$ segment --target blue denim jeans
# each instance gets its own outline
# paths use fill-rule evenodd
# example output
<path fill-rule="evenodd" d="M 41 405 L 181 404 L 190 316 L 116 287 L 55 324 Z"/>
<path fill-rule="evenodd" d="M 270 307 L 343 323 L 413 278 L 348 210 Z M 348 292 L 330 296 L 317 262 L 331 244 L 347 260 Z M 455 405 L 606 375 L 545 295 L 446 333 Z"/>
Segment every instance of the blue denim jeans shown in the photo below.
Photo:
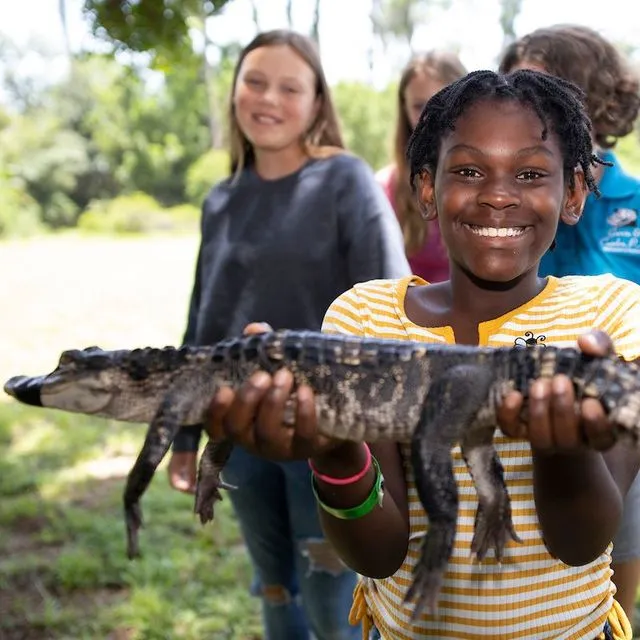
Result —
<path fill-rule="evenodd" d="M 239 488 L 227 492 L 237 516 L 255 573 L 252 593 L 261 597 L 266 640 L 309 640 L 312 632 L 317 640 L 361 640 L 361 626 L 353 626 L 347 621 L 358 576 L 343 565 L 323 535 L 310 482 L 310 472 L 307 462 L 274 462 L 253 456 L 236 446 L 223 472 L 224 480 Z"/>

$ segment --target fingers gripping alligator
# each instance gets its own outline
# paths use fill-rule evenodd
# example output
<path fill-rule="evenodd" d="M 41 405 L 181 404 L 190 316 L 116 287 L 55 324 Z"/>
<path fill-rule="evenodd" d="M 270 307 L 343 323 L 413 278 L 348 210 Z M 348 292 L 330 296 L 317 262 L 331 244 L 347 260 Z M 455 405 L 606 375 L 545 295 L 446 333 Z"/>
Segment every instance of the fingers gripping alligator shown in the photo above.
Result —
<path fill-rule="evenodd" d="M 329 335 L 311 332 L 280 331 L 223 341 L 213 346 L 105 351 L 95 347 L 64 352 L 55 371 L 40 377 L 15 376 L 6 382 L 5 391 L 23 403 L 125 421 L 150 423 L 144 445 L 129 475 L 123 496 L 129 557 L 138 556 L 138 529 L 143 525 L 139 501 L 181 426 L 202 423 L 214 392 L 224 384 L 236 388 L 258 369 L 272 373 L 285 366 L 292 371 L 296 384 L 307 383 L 315 390 L 319 432 L 341 440 L 411 442 L 411 457 L 418 493 L 429 520 L 429 528 L 406 600 L 417 599 L 414 617 L 425 607 L 435 612 L 443 575 L 452 552 L 457 523 L 458 495 L 452 468 L 451 449 L 458 442 L 479 496 L 471 549 L 480 560 L 492 547 L 499 560 L 509 539 L 520 541 L 512 522 L 510 500 L 503 477 L 503 468 L 493 445 L 496 406 L 509 390 L 518 389 L 526 398 L 530 381 L 563 372 L 572 379 L 578 398 L 597 397 L 620 433 L 637 441 L 640 430 L 640 377 L 636 366 L 613 357 L 591 357 L 569 347 L 487 348 L 430 345 L 414 342 Z M 199 465 L 195 510 L 203 524 L 213 519 L 213 505 L 221 498 L 220 489 L 230 489 L 219 476 L 233 448 L 229 441 L 208 441 Z"/>

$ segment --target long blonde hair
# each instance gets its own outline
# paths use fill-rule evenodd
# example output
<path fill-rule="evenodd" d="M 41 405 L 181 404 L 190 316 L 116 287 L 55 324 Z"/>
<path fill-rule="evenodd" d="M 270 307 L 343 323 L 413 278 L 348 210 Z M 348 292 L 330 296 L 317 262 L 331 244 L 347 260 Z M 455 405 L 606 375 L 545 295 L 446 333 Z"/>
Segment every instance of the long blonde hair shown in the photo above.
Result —
<path fill-rule="evenodd" d="M 408 141 L 413 131 L 406 112 L 405 90 L 416 75 L 423 73 L 434 77 L 440 82 L 446 85 L 466 75 L 467 71 L 455 54 L 449 52 L 431 51 L 413 57 L 404 68 L 400 78 L 397 94 L 397 108 L 394 144 L 395 180 L 393 188 L 394 206 L 403 232 L 406 254 L 410 256 L 420 250 L 427 238 L 427 230 L 409 183 L 409 170 L 405 154 Z"/>
<path fill-rule="evenodd" d="M 307 154 L 313 157 L 326 157 L 344 149 L 339 122 L 317 48 L 313 40 L 301 34 L 288 30 L 279 29 L 258 34 L 242 51 L 236 64 L 234 71 L 228 109 L 229 126 L 230 166 L 231 173 L 238 175 L 245 167 L 250 166 L 255 162 L 253 147 L 240 128 L 236 117 L 233 99 L 238 76 L 243 60 L 251 51 L 266 46 L 287 45 L 292 49 L 307 63 L 314 73 L 316 81 L 315 91 L 320 103 L 317 116 L 301 142 Z"/>

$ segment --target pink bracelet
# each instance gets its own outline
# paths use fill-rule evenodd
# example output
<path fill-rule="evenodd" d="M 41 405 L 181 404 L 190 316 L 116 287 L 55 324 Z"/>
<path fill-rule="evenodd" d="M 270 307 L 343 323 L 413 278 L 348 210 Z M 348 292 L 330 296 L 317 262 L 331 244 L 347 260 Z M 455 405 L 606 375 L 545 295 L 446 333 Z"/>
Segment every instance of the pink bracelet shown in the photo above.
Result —
<path fill-rule="evenodd" d="M 354 483 L 361 479 L 365 476 L 372 464 L 372 455 L 369 447 L 367 443 L 364 443 L 366 450 L 366 461 L 363 469 L 353 476 L 344 478 L 336 478 L 321 474 L 315 469 L 310 459 L 308 462 L 312 471 L 317 478 L 328 484 L 342 486 Z"/>

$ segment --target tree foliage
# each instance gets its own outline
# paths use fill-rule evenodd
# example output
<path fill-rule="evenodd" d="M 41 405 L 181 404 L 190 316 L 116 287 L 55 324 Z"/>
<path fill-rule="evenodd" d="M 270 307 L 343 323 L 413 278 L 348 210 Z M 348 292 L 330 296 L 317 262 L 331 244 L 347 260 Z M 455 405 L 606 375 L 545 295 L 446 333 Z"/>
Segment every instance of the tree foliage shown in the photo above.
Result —
<path fill-rule="evenodd" d="M 50 227 L 74 226 L 84 209 L 90 206 L 92 201 L 112 198 L 120 193 L 145 192 L 167 207 L 187 200 L 185 178 L 188 168 L 210 147 L 204 85 L 199 80 L 197 69 L 192 67 L 175 68 L 164 74 L 158 87 L 148 82 L 148 71 L 117 63 L 111 55 L 85 54 L 75 59 L 68 77 L 50 87 L 38 87 L 22 101 L 12 103 L 19 113 L 4 115 L 0 122 L 0 160 L 6 181 L 0 174 L 0 202 L 3 188 L 14 203 L 19 201 L 13 192 L 20 188 L 38 207 L 40 220 Z M 215 82 L 227 81 L 223 72 Z"/>
<path fill-rule="evenodd" d="M 176 54 L 174 32 L 158 17 L 157 6 L 173 6 L 174 13 L 168 17 L 182 25 L 177 32 L 186 38 L 188 23 L 197 25 L 196 10 L 213 11 L 205 2 L 193 0 L 130 0 L 86 0 L 86 6 L 102 8 L 100 28 L 107 29 L 116 49 L 150 52 L 152 64 L 127 56 L 84 52 L 72 54 L 69 74 L 61 79 L 24 78 L 18 72 L 25 55 L 46 57 L 46 51 L 23 50 L 6 40 L 0 40 L 0 52 L 6 64 L 0 79 L 0 95 L 6 99 L 0 106 L 0 237 L 44 226 L 51 228 L 74 226 L 84 219 L 84 227 L 145 230 L 165 224 L 167 217 L 191 223 L 210 187 L 229 173 L 226 147 L 226 115 L 233 71 L 240 48 L 239 42 L 217 47 L 218 60 L 213 67 L 189 45 Z M 342 82 L 331 88 L 347 147 L 377 169 L 390 162 L 393 123 L 396 115 L 395 83 L 381 90 L 361 82 Z M 421 11 L 444 7 L 448 0 L 379 0 L 391 13 L 378 24 L 392 45 L 404 47 L 405 53 Z M 630 135 L 615 148 L 627 169 L 637 172 L 640 165 L 640 144 L 636 135 Z M 513 30 L 518 0 L 503 0 L 504 22 L 505 33 Z M 156 25 L 132 35 L 135 25 Z M 124 6 L 129 3 L 135 10 L 129 20 Z M 209 3 L 218 11 L 223 2 Z M 210 135 L 213 120 L 217 136 Z"/>
<path fill-rule="evenodd" d="M 386 49 L 393 40 L 403 43 L 412 51 L 413 34 L 421 22 L 425 20 L 429 10 L 436 8 L 447 9 L 450 5 L 450 0 L 373 0 L 370 16 L 373 32 L 381 41 Z"/>
<path fill-rule="evenodd" d="M 342 124 L 345 146 L 364 159 L 376 170 L 391 161 L 392 126 L 395 120 L 395 85 L 381 92 L 364 83 L 352 82 L 341 82 L 333 88 L 335 104 Z"/>
<path fill-rule="evenodd" d="M 505 46 L 512 42 L 516 37 L 515 28 L 515 22 L 522 8 L 522 0 L 501 0 L 500 5 L 500 16 L 499 20 L 503 33 L 503 46 Z"/>
<path fill-rule="evenodd" d="M 189 37 L 190 19 L 196 19 L 202 21 L 220 12 L 231 0 L 84 0 L 84 13 L 88 18 L 94 35 L 113 44 L 116 49 L 168 55 L 175 60 L 191 53 L 191 42 Z"/>

